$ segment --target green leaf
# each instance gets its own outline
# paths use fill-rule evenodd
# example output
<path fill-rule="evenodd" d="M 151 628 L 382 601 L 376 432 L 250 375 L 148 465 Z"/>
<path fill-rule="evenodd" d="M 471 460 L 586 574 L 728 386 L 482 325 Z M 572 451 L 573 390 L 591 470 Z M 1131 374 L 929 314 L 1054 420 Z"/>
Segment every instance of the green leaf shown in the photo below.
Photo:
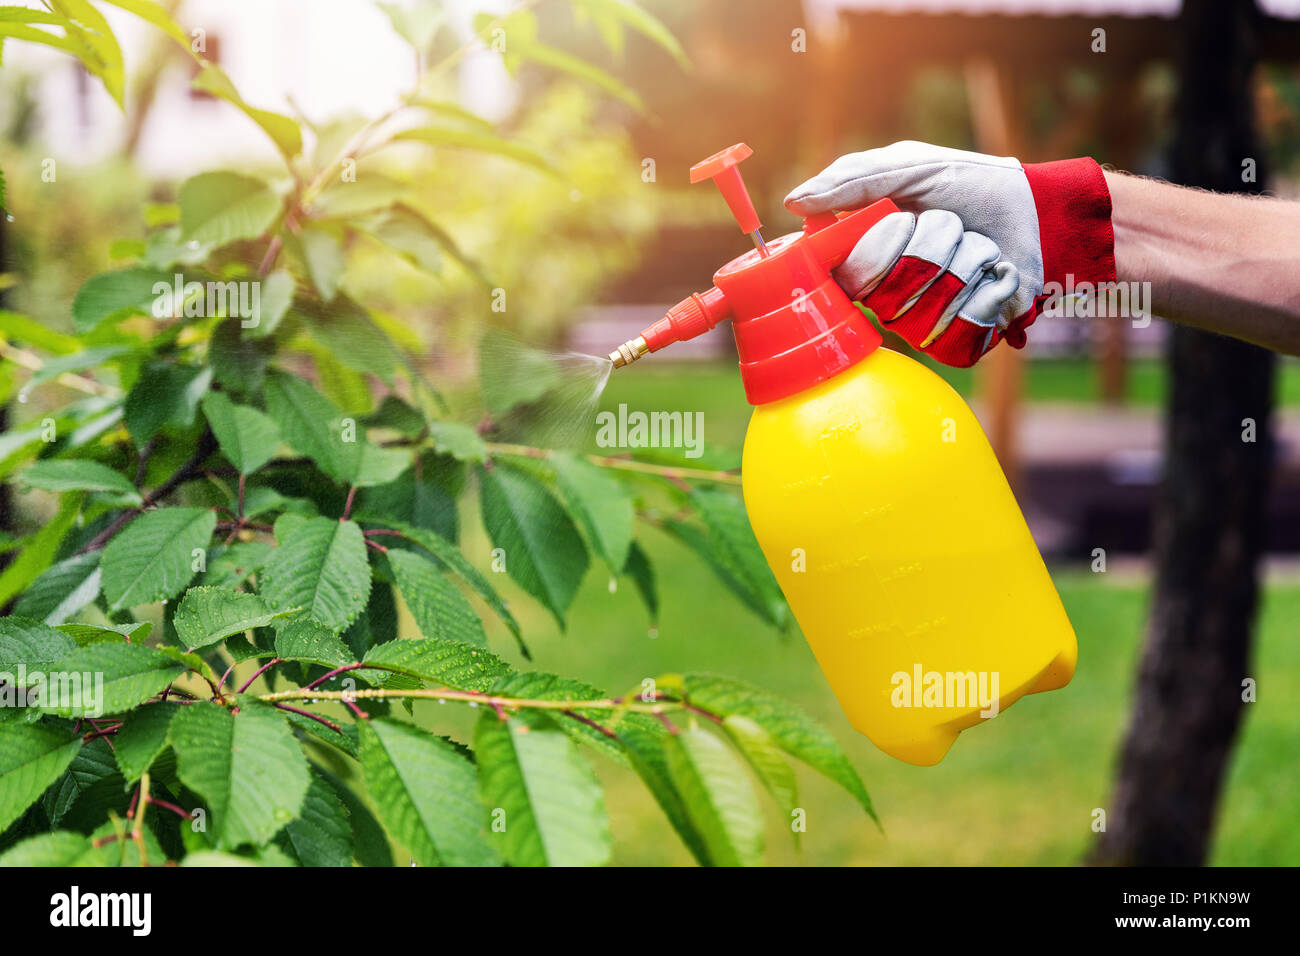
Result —
<path fill-rule="evenodd" d="M 351 789 L 335 776 L 322 768 L 316 767 L 316 771 L 332 788 L 349 813 L 355 857 L 358 864 L 367 867 L 392 867 L 394 862 L 388 837 L 370 809 Z"/>
<path fill-rule="evenodd" d="M 867 792 L 846 754 L 832 735 L 799 708 L 761 689 L 737 680 L 709 675 L 690 674 L 681 679 L 689 702 L 711 712 L 724 716 L 739 715 L 747 717 L 764 729 L 783 750 L 812 767 L 847 790 L 875 821 L 876 816 Z"/>
<path fill-rule="evenodd" d="M 280 210 L 280 200 L 262 180 L 232 172 L 209 172 L 194 176 L 182 183 L 178 197 L 181 213 L 181 239 L 221 246 L 240 239 L 255 239 L 263 235 L 275 220 Z"/>
<path fill-rule="evenodd" d="M 41 368 L 33 372 L 24 390 L 29 391 L 41 384 L 55 380 L 66 372 L 81 372 L 109 362 L 121 356 L 128 356 L 132 350 L 124 346 L 101 346 L 83 349 L 72 355 L 61 355 L 46 361 Z"/>
<path fill-rule="evenodd" d="M 37 620 L 16 616 L 0 618 L 0 672 L 13 674 L 21 664 L 35 671 L 62 659 L 76 647 L 71 637 Z"/>
<path fill-rule="evenodd" d="M 491 470 L 481 469 L 481 510 L 483 523 L 496 547 L 502 549 L 507 572 L 514 581 L 551 611 L 561 629 L 564 625 L 564 614 L 575 596 L 589 563 L 585 545 L 569 517 L 551 493 L 533 477 L 498 462 Z"/>
<path fill-rule="evenodd" d="M 272 272 L 260 281 L 260 288 L 258 298 L 258 309 L 249 326 L 249 331 L 254 338 L 260 339 L 271 335 L 277 330 L 292 301 L 295 289 L 295 285 L 292 275 L 286 270 L 280 269 Z"/>
<path fill-rule="evenodd" d="M 0 833 L 8 828 L 66 769 L 81 747 L 81 737 L 67 729 L 43 723 L 33 724 L 15 721 L 0 722 Z"/>
<path fill-rule="evenodd" d="M 458 148 L 503 156 L 555 176 L 560 175 L 551 160 L 535 150 L 520 143 L 478 130 L 435 126 L 425 126 L 398 132 L 392 139 L 399 141 L 414 141 L 438 147 Z"/>
<path fill-rule="evenodd" d="M 0 868 L 63 867 L 103 866 L 102 862 L 89 837 L 83 834 L 65 830 L 37 834 L 20 842 L 0 856 Z"/>
<path fill-rule="evenodd" d="M 125 80 L 122 51 L 112 30 L 102 13 L 86 0 L 53 0 L 54 10 L 70 19 L 64 28 L 80 49 L 78 55 L 85 67 L 102 81 L 106 90 L 119 106 L 123 108 L 123 96 Z"/>
<path fill-rule="evenodd" d="M 467 425 L 450 422 L 433 422 L 429 427 L 437 451 L 444 452 L 459 461 L 482 463 L 487 457 L 486 446 L 476 430 Z"/>
<path fill-rule="evenodd" d="M 211 392 L 202 399 L 203 411 L 224 454 L 241 474 L 246 475 L 254 473 L 273 457 L 280 444 L 279 430 L 274 421 L 261 412 L 249 406 L 236 405 L 224 393 Z"/>
<path fill-rule="evenodd" d="M 410 206 L 399 204 L 372 215 L 356 226 L 370 235 L 414 266 L 434 275 L 440 274 L 444 249 L 452 251 L 456 258 L 471 265 L 471 272 L 477 268 L 471 261 L 464 257 L 446 232 Z"/>
<path fill-rule="evenodd" d="M 433 564 L 414 552 L 390 549 L 387 556 L 394 573 L 395 582 L 413 616 L 422 636 L 486 647 L 487 641 L 480 619 L 463 595 Z"/>
<path fill-rule="evenodd" d="M 171 226 L 151 233 L 139 250 L 122 250 L 122 258 L 131 257 L 143 258 L 145 264 L 156 269 L 168 269 L 179 265 L 189 268 L 197 267 L 207 260 L 215 248 L 214 244 L 182 240 L 180 226 Z M 173 313 L 176 311 L 173 297 Z"/>
<path fill-rule="evenodd" d="M 627 760 L 642 780 L 687 848 L 702 867 L 712 865 L 706 846 L 687 812 L 684 799 L 669 775 L 667 749 L 669 735 L 667 729 L 648 715 L 632 713 L 625 716 L 620 723 L 618 731 L 619 740 L 625 749 Z"/>
<path fill-rule="evenodd" d="M 501 841 L 501 850 L 507 861 L 514 866 L 595 866 L 607 864 L 611 855 L 611 839 L 602 791 L 592 769 L 578 752 L 572 740 L 547 716 L 514 713 L 507 721 L 486 710 L 476 723 L 474 749 L 479 768 L 480 799 L 490 812 L 489 820 L 504 822 L 504 831 L 493 835 Z"/>
<path fill-rule="evenodd" d="M 152 314 L 152 307 L 159 294 L 154 287 L 161 284 L 170 290 L 174 277 L 154 269 L 132 268 L 113 272 L 103 273 L 92 278 L 80 287 L 73 302 L 72 313 L 76 332 L 83 335 L 92 331 L 106 321 L 119 319 L 132 314 Z"/>
<path fill-rule="evenodd" d="M 441 5 L 429 4 L 420 4 L 409 6 L 386 2 L 379 2 L 375 4 L 387 15 L 395 31 L 415 49 L 417 53 L 422 53 L 429 47 L 441 26 L 446 20 L 447 12 Z"/>
<path fill-rule="evenodd" d="M 43 807 L 52 827 L 65 825 L 77 828 L 76 821 L 89 819 L 100 820 L 107 811 L 119 807 L 125 782 L 118 770 L 112 749 L 106 738 L 97 738 L 84 745 L 78 752 L 66 771 L 44 794 Z"/>
<path fill-rule="evenodd" d="M 508 608 L 484 575 L 471 564 L 454 544 L 433 531 L 389 519 L 367 515 L 362 518 L 367 522 L 400 532 L 403 537 L 423 548 L 456 572 L 494 611 L 509 628 L 518 640 L 521 636 L 520 627 Z"/>
<path fill-rule="evenodd" d="M 423 109 L 440 116 L 452 118 L 467 126 L 487 132 L 492 132 L 495 128 L 494 124 L 485 118 L 454 101 L 420 94 L 408 99 L 409 105 Z"/>
<path fill-rule="evenodd" d="M 83 459 L 51 459 L 38 462 L 22 473 L 19 477 L 32 487 L 54 492 L 76 490 L 113 493 L 138 504 L 140 500 L 138 492 L 126 477 L 106 466 L 97 462 Z"/>
<path fill-rule="evenodd" d="M 123 712 L 159 693 L 184 672 L 184 666 L 152 648 L 126 643 L 101 643 L 75 649 L 51 667 L 52 671 L 69 677 L 78 676 L 80 681 L 56 688 L 52 681 L 49 687 L 51 699 L 47 702 L 43 692 L 40 707 L 44 712 L 69 717 L 95 717 Z M 85 686 L 87 675 L 94 675 L 90 687 Z"/>
<path fill-rule="evenodd" d="M 648 557 L 640 544 L 634 541 L 629 549 L 627 562 L 623 570 L 624 574 L 632 579 L 649 613 L 652 628 L 658 623 L 659 603 L 654 571 Z"/>
<path fill-rule="evenodd" d="M 792 769 L 779 746 L 764 729 L 750 718 L 737 714 L 724 718 L 722 726 L 739 751 L 743 754 L 759 779 L 784 812 L 786 821 L 792 821 L 794 813 L 798 807 L 797 783 Z M 793 830 L 795 840 L 798 844 L 798 830 Z"/>
<path fill-rule="evenodd" d="M 359 443 L 364 437 L 358 433 L 354 442 L 344 442 L 343 414 L 327 399 L 306 382 L 278 371 L 267 376 L 265 391 L 268 414 L 279 427 L 284 441 L 297 451 L 310 458 L 327 474 L 343 483 L 351 483 L 356 474 L 360 456 Z"/>
<path fill-rule="evenodd" d="M 694 527 L 675 521 L 666 522 L 665 526 L 709 563 L 722 581 L 754 611 L 774 626 L 784 626 L 790 612 L 779 587 L 755 539 L 741 499 L 731 493 L 714 489 L 693 489 L 688 497 L 700 516 L 708 533 L 704 536 Z"/>
<path fill-rule="evenodd" d="M 123 643 L 128 641 L 143 645 L 153 630 L 152 622 L 130 622 L 118 625 L 62 624 L 56 625 L 57 629 L 72 638 L 78 648 L 100 643 Z"/>
<path fill-rule="evenodd" d="M 172 719 L 181 708 L 179 704 L 171 702 L 148 703 L 131 711 L 127 716 L 123 725 L 114 738 L 114 752 L 117 764 L 128 785 L 134 784 L 147 771 L 167 746 L 168 733 Z"/>
<path fill-rule="evenodd" d="M 313 773 L 303 804 L 301 814 L 284 827 L 284 842 L 301 865 L 315 867 L 345 867 L 351 865 L 353 856 L 350 814 L 330 785 Z"/>
<path fill-rule="evenodd" d="M 476 767 L 450 744 L 410 725 L 377 718 L 359 722 L 363 775 L 377 814 L 391 834 L 423 865 L 481 866 L 499 864 L 499 859 L 482 828 L 482 812 L 476 800 Z"/>
<path fill-rule="evenodd" d="M 529 42 L 518 54 L 530 61 L 568 75 L 608 93 L 638 111 L 645 111 L 645 105 L 640 96 L 626 84 L 608 72 L 580 58 L 557 48 L 538 42 Z"/>
<path fill-rule="evenodd" d="M 616 574 L 627 565 L 635 523 L 635 509 L 632 499 L 621 484 L 601 468 L 573 455 L 556 455 L 550 460 L 555 469 L 559 490 L 569 508 L 582 525 L 594 550 L 607 564 L 612 574 Z"/>
<path fill-rule="evenodd" d="M 80 513 L 83 496 L 78 493 L 61 497 L 58 510 L 37 532 L 24 540 L 23 547 L 0 574 L 0 606 L 4 606 L 16 595 L 20 593 L 51 565 L 61 543 Z"/>
<path fill-rule="evenodd" d="M 240 697 L 238 716 L 208 701 L 185 706 L 173 719 L 167 736 L 177 756 L 177 771 L 183 784 L 202 796 L 211 815 L 212 834 L 219 848 L 230 849 L 246 844 L 262 846 L 301 812 L 310 781 L 307 761 L 282 716 L 275 709 L 252 698 Z"/>
<path fill-rule="evenodd" d="M 353 521 L 338 521 L 322 517 L 303 519 L 281 538 L 279 552 L 264 573 L 261 590 L 266 603 L 275 607 L 301 607 L 309 617 L 339 632 L 346 629 L 366 605 L 371 586 L 371 573 L 361 529 Z"/>
<path fill-rule="evenodd" d="M 170 427 L 185 429 L 193 425 L 200 402 L 209 388 L 213 377 L 213 368 L 207 367 L 185 366 L 162 362 L 147 365 L 127 396 L 124 408 L 125 424 L 137 446 L 141 446 L 163 428 Z"/>
<path fill-rule="evenodd" d="M 242 328 L 243 320 L 233 316 L 220 322 L 209 339 L 208 362 L 212 370 L 212 379 L 230 396 L 261 396 L 267 367 L 275 350 L 274 340 L 254 338 Z M 251 314 L 254 303 L 249 302 L 247 311 Z"/>
<path fill-rule="evenodd" d="M 400 203 L 360 224 L 359 228 L 369 232 L 413 264 L 433 274 L 439 274 L 443 254 L 448 255 L 485 289 L 492 290 L 497 284 L 479 261 L 469 256 L 447 230 L 414 207 Z"/>
<path fill-rule="evenodd" d="M 67 355 L 79 352 L 83 347 L 77 338 L 49 328 L 43 323 L 26 315 L 6 310 L 0 309 L 0 333 L 6 338 L 58 355 Z M 2 189 L 3 177 L 0 172 L 0 189 Z M 0 203 L 0 211 L 4 207 Z"/>
<path fill-rule="evenodd" d="M 227 75 L 221 69 L 210 62 L 204 61 L 201 71 L 191 84 L 194 88 L 211 94 L 232 103 L 266 132 L 286 159 L 291 159 L 302 151 L 301 132 L 296 122 L 285 115 L 252 107 L 244 101 Z"/>
<path fill-rule="evenodd" d="M 24 617 L 39 619 L 53 625 L 60 624 L 93 602 L 100 593 L 100 553 L 97 551 L 74 555 L 50 567 L 34 580 L 14 607 L 14 613 Z"/>
<path fill-rule="evenodd" d="M 175 597 L 195 575 L 192 551 L 206 549 L 215 529 L 216 515 L 205 509 L 182 507 L 167 507 L 148 512 L 135 519 L 110 541 L 104 550 L 101 563 L 103 591 L 112 611 Z"/>
<path fill-rule="evenodd" d="M 364 663 L 376 666 L 377 670 L 402 674 L 428 681 L 436 686 L 464 690 L 488 691 L 498 678 L 512 670 L 504 661 L 487 651 L 474 646 L 431 638 L 392 641 L 372 647 L 365 656 Z"/>
<path fill-rule="evenodd" d="M 392 393 L 384 396 L 378 408 L 364 419 L 367 428 L 390 429 L 406 437 L 414 437 L 423 433 L 427 427 L 425 416 L 410 404 Z"/>
<path fill-rule="evenodd" d="M 290 609 L 270 610 L 258 595 L 210 587 L 191 587 L 183 597 L 173 619 L 173 624 L 181 645 L 192 650 L 208 646 L 235 634 L 266 625 L 292 612 Z"/>
<path fill-rule="evenodd" d="M 334 355 L 345 366 L 360 372 L 373 374 L 390 383 L 398 358 L 395 347 L 388 337 L 374 322 L 362 306 L 346 296 L 337 296 L 328 307 L 305 303 L 295 308 L 295 313 L 316 340 Z"/>
<path fill-rule="evenodd" d="M 107 2 L 131 13 L 156 27 L 176 42 L 187 52 L 191 52 L 191 40 L 162 6 L 152 0 L 104 0 Z"/>
<path fill-rule="evenodd" d="M 30 26 L 23 22 L 15 22 L 7 16 L 0 16 L 0 43 L 7 37 L 27 42 L 47 45 L 81 58 L 86 52 L 83 44 L 78 44 L 70 33 L 61 35 Z M 29 15 L 25 8 L 18 8 L 23 10 L 22 17 L 29 22 L 66 24 L 63 19 L 45 20 Z M 1 13 L 16 8 L 0 8 Z"/>
<path fill-rule="evenodd" d="M 320 664 L 332 668 L 353 662 L 355 658 L 336 632 L 309 618 L 301 618 L 284 623 L 277 631 L 274 644 L 276 656 L 284 660 L 297 660 Z"/>
<path fill-rule="evenodd" d="M 459 520 L 456 497 L 462 486 L 464 473 L 461 465 L 449 457 L 426 452 L 416 458 L 415 465 L 393 481 L 372 486 L 364 490 L 358 500 L 358 510 L 368 514 L 386 516 L 395 520 L 433 531 L 454 542 L 458 534 Z"/>
<path fill-rule="evenodd" d="M 332 224 L 319 223 L 306 225 L 297 234 L 289 233 L 285 244 L 301 261 L 313 285 L 323 301 L 330 302 L 335 298 L 347 263 L 342 244 L 342 234 L 338 227 Z"/>
<path fill-rule="evenodd" d="M 668 28 L 655 16 L 632 0 L 579 0 L 579 5 L 588 9 L 594 14 L 604 14 L 618 21 L 630 29 L 650 39 L 671 55 L 682 69 L 690 70 L 690 61 L 680 43 Z"/>
<path fill-rule="evenodd" d="M 739 760 L 719 737 L 697 726 L 682 729 L 667 741 L 667 768 L 671 779 L 683 798 L 687 814 L 706 845 L 710 859 L 719 866 L 755 866 L 763 863 L 764 838 L 762 814 L 748 777 Z"/>
<path fill-rule="evenodd" d="M 397 479 L 411 467 L 414 459 L 412 452 L 408 449 L 382 447 L 369 442 L 356 444 L 360 452 L 351 483 L 358 487 L 369 487 L 387 484 Z"/>
<path fill-rule="evenodd" d="M 386 208 L 399 201 L 410 189 L 408 185 L 376 172 L 363 170 L 352 180 L 332 179 L 324 190 L 312 204 L 312 213 L 321 218 L 349 218 Z"/>

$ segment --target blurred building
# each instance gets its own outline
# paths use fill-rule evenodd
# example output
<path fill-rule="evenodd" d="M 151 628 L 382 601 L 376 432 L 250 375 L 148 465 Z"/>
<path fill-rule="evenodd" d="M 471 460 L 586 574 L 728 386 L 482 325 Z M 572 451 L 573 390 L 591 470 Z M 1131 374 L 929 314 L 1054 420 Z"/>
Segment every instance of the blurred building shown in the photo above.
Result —
<path fill-rule="evenodd" d="M 224 164 L 279 164 L 279 157 L 263 133 L 230 105 L 189 88 L 195 67 L 154 27 L 117 7 L 102 8 L 122 46 L 130 82 L 151 62 L 164 64 L 140 129 L 136 130 L 138 89 L 128 88 L 128 110 L 120 110 L 100 84 L 63 52 L 33 44 L 7 43 L 0 83 L 10 87 L 25 73 L 38 108 L 33 143 L 60 161 L 89 164 L 129 149 L 134 162 L 145 175 L 172 181 Z M 364 0 L 183 0 L 176 17 L 206 58 L 222 66 L 249 104 L 318 121 L 350 113 L 373 117 L 391 108 L 416 78 L 413 55 L 378 5 Z M 515 88 L 495 53 L 467 57 L 459 67 L 459 86 L 467 105 L 489 118 L 507 114 L 516 99 Z M 510 0 L 470 3 L 466 0 L 446 0 L 450 29 L 469 39 L 474 9 L 509 8 Z M 393 0 L 396 7 L 412 7 L 419 0 Z"/>

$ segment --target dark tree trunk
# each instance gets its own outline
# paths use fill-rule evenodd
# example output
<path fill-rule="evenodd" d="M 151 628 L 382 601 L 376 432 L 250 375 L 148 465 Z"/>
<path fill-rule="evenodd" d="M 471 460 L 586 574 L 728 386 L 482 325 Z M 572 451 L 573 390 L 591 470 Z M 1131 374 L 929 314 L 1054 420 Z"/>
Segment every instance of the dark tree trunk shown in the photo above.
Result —
<path fill-rule="evenodd" d="M 1243 679 L 1251 675 L 1248 667 L 1272 453 L 1270 426 L 1275 356 L 1259 348 L 1198 330 L 1176 327 L 1167 357 L 1172 386 L 1166 416 L 1165 478 L 1156 513 L 1156 576 L 1153 609 L 1108 823 L 1094 862 L 1139 865 L 1200 865 L 1206 859 L 1223 778 L 1243 710 Z M 1243 160 L 1261 160 L 1253 128 L 1252 89 L 1254 4 L 1206 0 L 1184 0 L 1179 91 L 1171 166 L 1174 181 L 1218 191 L 1255 192 L 1259 184 L 1243 181 Z M 1245 440 L 1252 421 L 1255 441 Z"/>

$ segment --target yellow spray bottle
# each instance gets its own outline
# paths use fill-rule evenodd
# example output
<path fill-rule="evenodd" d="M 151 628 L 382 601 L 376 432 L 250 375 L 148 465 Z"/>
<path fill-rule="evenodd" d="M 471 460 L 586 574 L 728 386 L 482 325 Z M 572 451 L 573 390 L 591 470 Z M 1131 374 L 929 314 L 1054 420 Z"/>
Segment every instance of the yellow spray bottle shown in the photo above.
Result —
<path fill-rule="evenodd" d="M 616 367 L 732 320 L 747 398 L 755 407 L 745 439 L 742 473 L 744 497 L 753 531 L 824 673 L 853 726 L 889 755 L 920 766 L 938 763 L 961 731 L 997 714 L 1026 694 L 1063 687 L 1072 678 L 1077 656 L 1076 637 L 999 464 L 976 418 L 955 390 L 923 364 L 881 346 L 882 338 L 830 275 L 868 229 L 897 208 L 887 199 L 853 212 L 808 217 L 801 231 L 766 242 L 736 165 L 752 152 L 740 143 L 692 167 L 692 182 L 713 179 L 756 248 L 721 267 L 711 288 L 678 303 L 664 318 L 610 355 Z"/>

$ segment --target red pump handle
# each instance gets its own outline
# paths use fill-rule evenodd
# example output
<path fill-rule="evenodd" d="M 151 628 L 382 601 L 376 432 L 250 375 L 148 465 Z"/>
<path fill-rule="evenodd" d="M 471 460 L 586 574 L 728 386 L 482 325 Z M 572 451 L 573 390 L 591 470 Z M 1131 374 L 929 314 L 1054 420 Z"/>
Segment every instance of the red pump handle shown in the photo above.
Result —
<path fill-rule="evenodd" d="M 762 225 L 742 179 L 738 166 L 740 162 L 752 155 L 752 149 L 743 143 L 737 143 L 692 166 L 690 172 L 690 182 L 694 184 L 711 178 L 722 194 L 743 233 L 750 234 L 760 229 Z"/>

